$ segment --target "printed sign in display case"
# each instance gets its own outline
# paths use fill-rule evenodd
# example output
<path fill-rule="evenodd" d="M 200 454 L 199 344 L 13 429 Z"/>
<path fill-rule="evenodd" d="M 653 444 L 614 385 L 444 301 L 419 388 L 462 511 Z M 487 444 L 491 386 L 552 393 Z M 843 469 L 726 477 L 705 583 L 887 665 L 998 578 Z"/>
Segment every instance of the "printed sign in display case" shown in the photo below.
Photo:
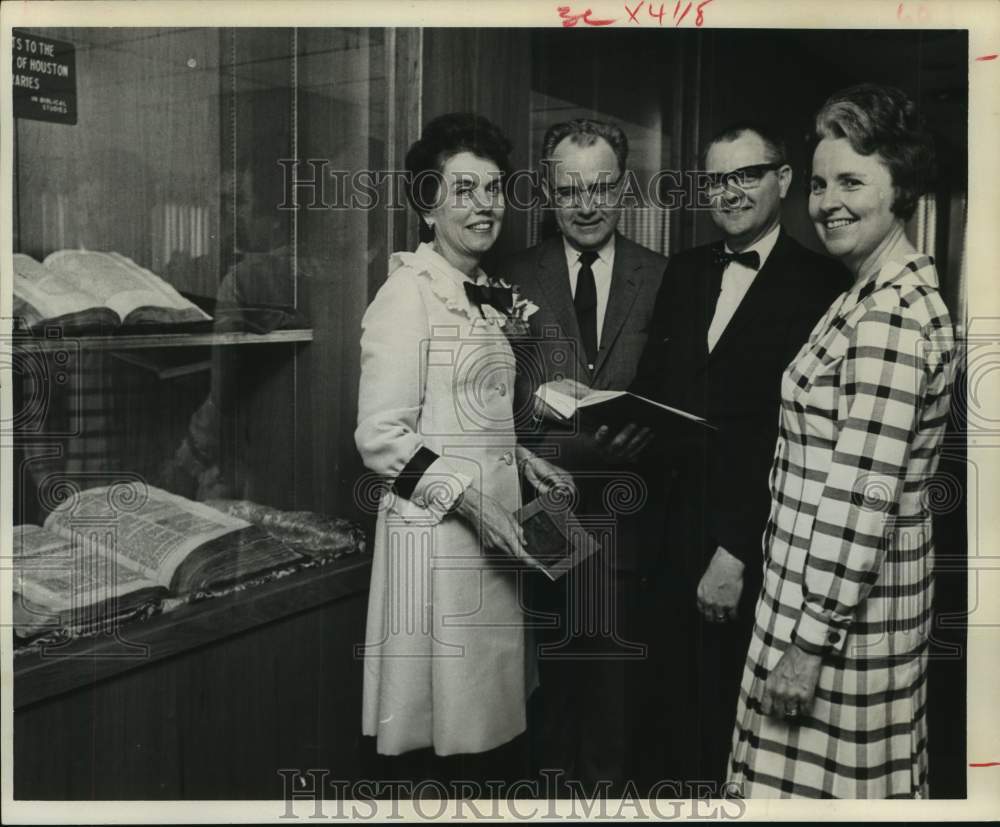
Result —
<path fill-rule="evenodd" d="M 21 30 L 14 29 L 12 41 L 12 73 L 14 112 L 15 117 L 66 124 L 77 124 L 77 87 L 75 47 L 72 43 L 48 38 Z"/>

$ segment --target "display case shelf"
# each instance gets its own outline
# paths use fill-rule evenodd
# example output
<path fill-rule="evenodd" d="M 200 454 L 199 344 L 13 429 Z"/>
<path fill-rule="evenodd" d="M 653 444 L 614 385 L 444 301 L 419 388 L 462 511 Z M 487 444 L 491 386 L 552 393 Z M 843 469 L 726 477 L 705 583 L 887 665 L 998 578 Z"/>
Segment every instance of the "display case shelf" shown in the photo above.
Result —
<path fill-rule="evenodd" d="M 64 348 L 68 338 L 84 349 L 94 351 L 126 350 L 171 347 L 194 347 L 198 346 L 272 344 L 312 342 L 314 330 L 306 328 L 274 331 L 264 334 L 246 332 L 141 334 L 59 337 L 26 336 L 16 335 L 12 340 L 15 348 L 30 344 L 31 348 L 54 350 Z"/>
<path fill-rule="evenodd" d="M 233 589 L 230 594 L 181 605 L 152 619 L 127 626 L 120 637 L 108 635 L 79 639 L 17 656 L 15 663 L 15 707 L 20 708 L 70 690 L 75 689 L 226 638 L 330 601 L 365 593 L 370 575 L 371 557 L 360 551 L 318 567 L 311 567 L 248 590 Z"/>

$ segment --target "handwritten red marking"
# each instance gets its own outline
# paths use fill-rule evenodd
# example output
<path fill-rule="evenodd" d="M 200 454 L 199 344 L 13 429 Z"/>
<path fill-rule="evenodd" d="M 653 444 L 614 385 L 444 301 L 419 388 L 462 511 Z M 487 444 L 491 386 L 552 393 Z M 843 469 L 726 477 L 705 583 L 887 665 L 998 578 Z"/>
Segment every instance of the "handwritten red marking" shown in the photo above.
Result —
<path fill-rule="evenodd" d="M 897 7 L 897 19 L 903 22 L 912 23 L 914 19 L 912 14 L 908 11 L 904 14 L 905 3 L 900 2 Z M 930 11 L 923 2 L 917 8 L 917 17 L 920 22 L 925 22 L 930 16 Z"/>
<path fill-rule="evenodd" d="M 614 23 L 615 19 L 591 19 L 592 10 L 589 8 L 582 13 L 574 14 L 569 6 L 560 6 L 556 8 L 558 13 L 563 22 L 563 27 L 574 27 L 581 21 L 588 25 L 595 26 L 606 26 Z"/>
<path fill-rule="evenodd" d="M 976 58 L 977 61 L 991 61 L 997 59 L 998 54 L 990 54 L 988 55 L 984 55 Z"/>
<path fill-rule="evenodd" d="M 680 17 L 675 24 L 675 27 L 679 26 L 691 9 L 693 2 L 688 2 L 683 12 Z"/>
<path fill-rule="evenodd" d="M 703 2 L 699 3 L 697 7 L 697 12 L 695 24 L 697 28 L 703 26 L 704 20 L 703 7 L 707 5 L 714 0 L 703 0 Z"/>
<path fill-rule="evenodd" d="M 593 26 L 605 26 L 614 24 L 616 19 L 590 19 L 590 8 L 584 13 L 584 22 Z"/>
<path fill-rule="evenodd" d="M 627 2 L 622 5 L 627 15 L 627 22 L 642 26 L 644 22 L 640 15 L 641 10 L 645 7 L 649 17 L 658 21 L 658 25 L 662 27 L 665 14 L 665 4 L 660 3 L 658 9 L 656 4 L 647 0 L 639 0 L 636 6 L 630 6 Z M 672 17 L 675 27 L 679 27 L 695 6 L 696 12 L 694 23 L 696 27 L 703 27 L 705 20 L 704 8 L 715 0 L 702 0 L 695 5 L 694 0 L 676 0 L 673 11 Z M 589 19 L 590 9 L 580 14 L 576 14 L 571 11 L 569 6 L 559 6 L 558 10 L 563 20 L 563 26 L 571 27 L 582 21 L 590 25 L 607 25 L 614 22 L 613 20 L 603 21 Z"/>
<path fill-rule="evenodd" d="M 969 766 L 973 768 L 980 768 L 989 767 L 1000 766 L 1000 762 L 986 762 L 982 763 L 970 763 Z"/>

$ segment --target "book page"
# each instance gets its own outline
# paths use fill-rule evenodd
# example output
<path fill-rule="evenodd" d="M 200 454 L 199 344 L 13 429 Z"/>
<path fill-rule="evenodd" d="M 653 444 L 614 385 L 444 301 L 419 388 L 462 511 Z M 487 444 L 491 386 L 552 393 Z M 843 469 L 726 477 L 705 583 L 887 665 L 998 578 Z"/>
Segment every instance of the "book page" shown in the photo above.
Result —
<path fill-rule="evenodd" d="M 14 591 L 31 603 L 54 612 L 63 612 L 84 607 L 143 588 L 155 586 L 155 582 L 143 575 L 137 568 L 118 561 L 93 539 L 80 536 L 73 539 L 62 537 L 36 525 L 14 527 Z"/>
<path fill-rule="evenodd" d="M 17 298 L 29 304 L 44 318 L 53 318 L 104 305 L 102 301 L 85 289 L 81 289 L 79 280 L 49 269 L 29 256 L 22 254 L 14 254 L 14 293 Z"/>
<path fill-rule="evenodd" d="M 637 398 L 677 415 L 696 422 L 706 423 L 706 421 L 703 417 L 693 414 L 641 396 L 636 395 Z"/>
<path fill-rule="evenodd" d="M 87 489 L 50 514 L 44 526 L 50 531 L 69 537 L 80 531 L 73 521 L 85 520 L 89 531 L 102 518 L 106 519 L 114 553 L 124 561 L 130 561 L 149 578 L 168 589 L 175 570 L 192 551 L 208 541 L 251 525 L 246 521 L 151 486 L 132 483 Z"/>
<path fill-rule="evenodd" d="M 579 404 L 580 408 L 600 404 L 606 401 L 620 397 L 626 394 L 626 391 L 616 390 L 602 390 L 592 392 L 585 397 Z"/>
<path fill-rule="evenodd" d="M 550 383 L 541 386 L 536 392 L 537 396 L 549 407 L 557 414 L 564 419 L 568 419 L 573 416 L 578 406 L 578 402 L 575 398 L 554 389 Z"/>
<path fill-rule="evenodd" d="M 166 307 L 177 310 L 189 311 L 197 315 L 204 320 L 211 321 L 211 317 L 190 301 L 183 296 L 168 282 L 148 269 L 140 266 L 133 259 L 113 251 L 105 254 L 112 259 L 120 266 L 148 284 L 150 289 L 161 295 L 162 299 L 157 302 L 158 306 Z"/>
<path fill-rule="evenodd" d="M 63 250 L 50 254 L 44 261 L 45 266 L 62 275 L 68 280 L 78 284 L 86 284 L 88 289 L 100 303 L 114 310 L 123 321 L 135 308 L 146 306 L 163 307 L 176 310 L 193 311 L 206 321 L 211 318 L 182 296 L 161 278 L 121 254 L 79 250 Z"/>
<path fill-rule="evenodd" d="M 626 391 L 604 390 L 593 392 L 578 404 L 580 408 L 598 406 L 606 402 L 626 396 L 637 402 L 649 405 L 695 422 L 704 423 L 704 418 L 637 394 L 633 394 Z"/>

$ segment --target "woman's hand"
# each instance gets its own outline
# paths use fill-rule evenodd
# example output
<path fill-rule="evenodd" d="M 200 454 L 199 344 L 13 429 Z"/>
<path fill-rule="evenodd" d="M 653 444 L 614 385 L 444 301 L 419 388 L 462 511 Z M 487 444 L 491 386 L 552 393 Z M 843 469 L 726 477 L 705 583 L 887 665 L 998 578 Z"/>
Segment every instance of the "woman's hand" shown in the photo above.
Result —
<path fill-rule="evenodd" d="M 455 513 L 471 525 L 478 534 L 484 550 L 496 551 L 521 560 L 533 567 L 540 568 L 539 564 L 526 552 L 524 531 L 511 514 L 494 498 L 483 494 L 471 485 L 465 492 L 455 509 Z"/>
<path fill-rule="evenodd" d="M 790 644 L 769 676 L 766 682 L 761 706 L 763 714 L 793 719 L 808 709 L 812 705 L 823 656 L 806 652 L 794 644 Z"/>
<path fill-rule="evenodd" d="M 518 465 L 527 480 L 536 490 L 540 494 L 545 494 L 556 489 L 560 489 L 571 499 L 576 495 L 576 488 L 571 475 L 567 472 L 548 461 L 537 456 L 528 449 L 522 446 L 516 446 Z"/>

